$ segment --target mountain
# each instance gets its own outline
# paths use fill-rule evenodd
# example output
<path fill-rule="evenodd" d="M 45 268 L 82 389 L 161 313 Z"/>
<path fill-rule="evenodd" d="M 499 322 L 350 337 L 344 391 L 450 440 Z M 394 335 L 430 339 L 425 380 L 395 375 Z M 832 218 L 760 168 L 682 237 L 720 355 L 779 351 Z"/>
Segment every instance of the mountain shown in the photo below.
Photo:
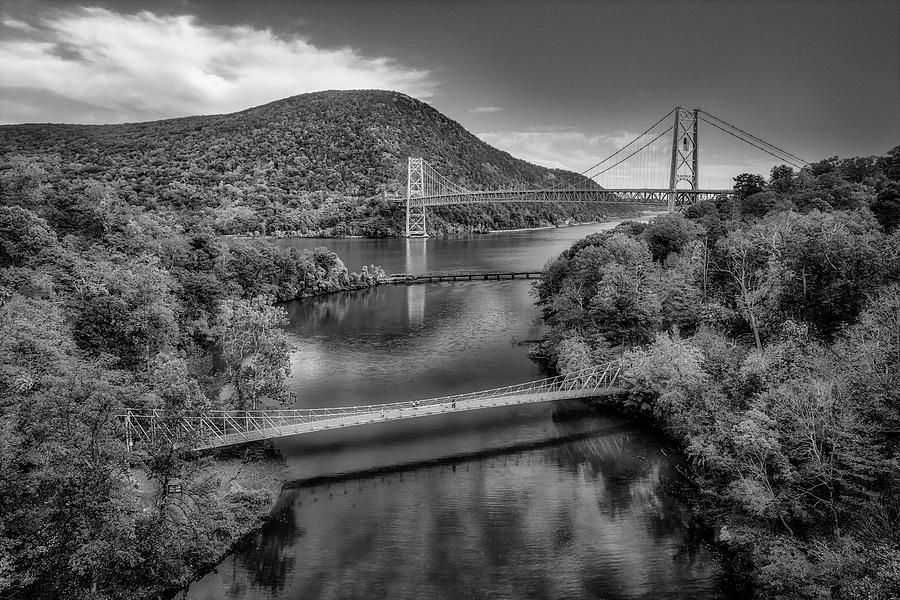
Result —
<path fill-rule="evenodd" d="M 114 125 L 29 124 L 0 126 L 0 166 L 5 196 L 15 196 L 20 204 L 39 195 L 42 206 L 32 207 L 61 229 L 79 227 L 78 214 L 110 199 L 182 222 L 188 227 L 207 227 L 218 233 L 397 236 L 403 230 L 407 156 L 421 156 L 451 180 L 475 190 L 518 185 L 544 187 L 578 175 L 567 171 L 543 168 L 518 159 L 487 144 L 432 107 L 403 94 L 389 91 L 360 90 L 317 92 L 295 96 L 236 113 Z M 439 208 L 429 212 L 429 229 L 438 232 L 524 227 L 597 217 L 596 208 L 560 205 L 484 206 Z"/>

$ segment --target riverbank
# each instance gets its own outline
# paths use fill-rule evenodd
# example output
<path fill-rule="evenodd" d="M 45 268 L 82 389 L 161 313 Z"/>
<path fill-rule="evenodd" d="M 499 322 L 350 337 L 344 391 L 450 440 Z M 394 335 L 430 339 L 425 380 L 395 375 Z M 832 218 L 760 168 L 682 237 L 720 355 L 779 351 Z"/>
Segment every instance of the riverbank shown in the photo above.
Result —
<path fill-rule="evenodd" d="M 528 228 L 502 229 L 489 230 L 485 233 L 491 234 L 496 233 L 504 233 L 525 232 L 546 230 L 595 224 L 607 222 L 614 219 L 601 219 L 590 221 L 552 225 L 541 226 Z"/>
<path fill-rule="evenodd" d="M 606 217 L 591 221 L 577 222 L 543 226 L 528 228 L 506 229 L 492 230 L 487 231 L 488 234 L 538 231 L 591 225 L 615 222 L 621 222 L 631 220 L 641 222 L 645 222 L 649 219 L 666 213 L 666 211 L 642 211 L 633 218 L 613 216 L 615 217 Z"/>
<path fill-rule="evenodd" d="M 666 212 L 664 211 L 631 211 L 635 214 L 603 216 L 597 219 L 586 221 L 554 223 L 532 227 L 500 229 L 455 229 L 447 231 L 429 231 L 429 236 L 438 239 L 454 239 L 467 236 L 539 231 L 591 225 L 628 220 L 645 220 Z M 221 234 L 222 239 L 235 240 L 261 240 L 320 239 L 337 240 L 341 239 L 352 240 L 378 240 L 404 238 L 403 234 L 379 236 L 345 235 L 332 235 L 325 231 L 310 232 L 290 231 L 276 231 L 269 233 Z"/>
<path fill-rule="evenodd" d="M 322 597 L 322 585 L 341 590 L 343 597 L 365 597 L 355 586 L 383 597 L 464 596 L 472 589 L 509 589 L 509 597 L 530 597 L 539 589 L 526 582 L 558 579 L 559 589 L 578 589 L 583 577 L 624 587 L 620 593 L 604 592 L 610 598 L 653 597 L 667 600 L 718 597 L 718 567 L 679 503 L 667 494 L 671 485 L 680 485 L 667 457 L 669 448 L 613 419 L 571 418 L 545 405 L 510 411 L 501 409 L 347 430 L 277 442 L 295 479 L 320 483 L 284 492 L 277 519 L 267 522 L 216 569 L 190 588 L 191 600 L 214 600 L 232 591 L 242 600 L 262 600 L 278 589 L 306 597 Z M 286 329 L 293 345 L 291 390 L 306 407 L 413 400 L 531 381 L 546 376 L 544 368 L 528 358 L 529 347 L 543 337 L 534 319 L 539 313 L 527 282 L 429 286 L 381 286 L 377 291 L 331 295 L 288 305 L 289 324 Z M 393 272 L 516 271 L 541 265 L 579 238 L 615 226 L 611 223 L 503 236 L 472 236 L 467 240 L 345 240 L 327 246 L 350 264 L 380 263 Z M 398 474 L 384 465 L 420 464 L 433 457 L 466 456 L 461 462 L 427 464 Z M 421 565 L 418 559 L 465 547 L 469 550 Z M 554 516 L 562 513 L 585 525 L 572 530 Z M 474 557 L 490 555 L 497 548 L 503 553 L 490 567 Z M 303 250 L 327 244 L 312 240 L 287 247 Z M 333 473 L 365 473 L 357 480 L 334 479 Z M 509 452 L 481 454 L 497 446 L 513 448 Z M 661 519 L 670 525 L 660 531 L 652 525 Z M 561 546 L 553 542 L 559 535 L 571 539 Z M 577 567 L 559 571 L 559 560 Z M 648 576 L 633 577 L 635 565 Z M 335 565 L 352 556 L 347 569 Z M 598 500 L 586 504 L 575 499 L 594 497 Z M 495 492 L 485 497 L 483 482 Z M 689 548 L 673 557 L 672 548 Z"/>
<path fill-rule="evenodd" d="M 569 373 L 623 354 L 623 382 L 630 392 L 615 404 L 654 422 L 690 458 L 686 472 L 698 489 L 695 513 L 716 531 L 716 541 L 744 583 L 763 599 L 795 598 L 824 599 L 895 598 L 900 585 L 900 541 L 897 537 L 897 494 L 896 443 L 888 434 L 896 406 L 896 355 L 883 352 L 879 344 L 894 344 L 900 292 L 895 282 L 897 260 L 879 262 L 879 256 L 896 257 L 896 243 L 868 220 L 866 227 L 852 228 L 866 213 L 801 214 L 785 212 L 776 219 L 734 222 L 714 245 L 708 241 L 709 230 L 679 215 L 669 215 L 646 226 L 626 225 L 611 233 L 581 240 L 547 267 L 537 291 L 548 328 L 548 352 L 561 370 Z M 808 294 L 804 272 L 811 268 L 830 277 L 815 294 Z M 848 289 L 857 312 L 834 312 L 834 298 Z M 866 251 L 874 280 L 847 266 Z M 820 267 L 822 247 L 843 259 Z M 750 247 L 756 252 L 753 266 L 734 260 Z M 711 281 L 707 265 L 729 272 L 732 277 Z M 748 299 L 746 272 L 753 273 L 753 303 Z M 874 291 L 866 298 L 858 290 L 867 285 Z M 701 262 L 695 259 L 711 249 L 716 252 Z M 771 245 L 749 241 L 775 239 Z"/>
<path fill-rule="evenodd" d="M 592 410 L 599 418 L 611 414 L 620 416 L 658 433 L 667 446 L 660 450 L 671 459 L 674 467 L 682 479 L 681 484 L 669 487 L 668 492 L 678 499 L 689 511 L 694 532 L 713 551 L 724 570 L 726 586 L 729 600 L 749 600 L 754 597 L 753 576 L 745 570 L 751 557 L 729 543 L 731 539 L 729 528 L 722 516 L 724 506 L 712 504 L 706 494 L 703 480 L 692 467 L 689 449 L 690 441 L 673 436 L 666 424 L 641 408 L 638 400 L 625 393 L 620 395 L 607 395 L 587 400 Z"/>
<path fill-rule="evenodd" d="M 198 535 L 206 535 L 215 540 L 215 544 L 208 548 L 206 554 L 194 565 L 186 566 L 181 579 L 174 581 L 162 595 L 167 598 L 176 598 L 186 591 L 187 586 L 215 568 L 246 537 L 254 534 L 269 518 L 278 501 L 283 487 L 288 478 L 285 461 L 275 448 L 267 444 L 252 444 L 246 448 L 226 449 L 211 457 L 192 477 L 193 482 L 208 482 L 209 488 L 203 503 L 214 508 L 221 514 L 220 525 L 214 532 L 198 532 Z M 151 489 L 149 495 L 144 491 L 145 502 L 154 496 Z"/>

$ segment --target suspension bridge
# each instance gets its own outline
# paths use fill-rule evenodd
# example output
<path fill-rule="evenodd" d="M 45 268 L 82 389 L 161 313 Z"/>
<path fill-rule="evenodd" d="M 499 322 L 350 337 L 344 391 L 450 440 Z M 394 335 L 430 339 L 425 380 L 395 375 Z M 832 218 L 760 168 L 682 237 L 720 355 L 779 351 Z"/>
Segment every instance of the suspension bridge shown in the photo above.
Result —
<path fill-rule="evenodd" d="M 551 186 L 538 189 L 517 188 L 513 189 L 483 190 L 469 189 L 440 172 L 422 157 L 409 157 L 407 167 L 406 237 L 427 237 L 426 213 L 428 208 L 455 205 L 494 203 L 566 203 L 621 204 L 664 208 L 670 212 L 698 202 L 734 195 L 733 189 L 700 189 L 699 124 L 704 123 L 768 154 L 789 165 L 802 169 L 808 162 L 701 109 L 690 110 L 676 107 L 623 147 L 579 174 Z"/>
<path fill-rule="evenodd" d="M 808 162 L 702 110 L 676 107 L 629 143 L 585 171 L 555 185 L 539 189 L 472 190 L 440 174 L 422 158 L 408 158 L 406 233 L 408 237 L 427 237 L 426 210 L 431 207 L 484 203 L 534 203 L 553 202 L 623 204 L 664 207 L 670 212 L 701 201 L 732 195 L 732 189 L 699 189 L 699 123 L 705 123 L 792 166 L 802 169 Z M 256 410 L 219 410 L 193 413 L 156 410 L 130 411 L 122 415 L 127 445 L 164 443 L 184 449 L 203 450 L 255 441 L 393 421 L 492 408 L 616 394 L 624 391 L 621 360 L 570 374 L 506 387 L 422 400 L 326 408 Z M 428 274 L 421 276 L 398 275 L 398 282 L 411 283 L 479 278 L 494 279 L 538 276 L 537 272 L 483 274 Z M 628 185 L 611 185 L 608 181 L 621 181 Z"/>
<path fill-rule="evenodd" d="M 186 450 L 208 450 L 242 443 L 401 420 L 500 407 L 593 397 L 621 393 L 624 389 L 622 382 L 622 361 L 615 361 L 564 375 L 505 387 L 468 393 L 413 401 L 325 408 L 257 410 L 216 410 L 193 413 L 185 412 L 172 413 L 164 410 L 129 411 L 122 415 L 127 445 L 130 451 L 136 444 L 168 444 Z"/>

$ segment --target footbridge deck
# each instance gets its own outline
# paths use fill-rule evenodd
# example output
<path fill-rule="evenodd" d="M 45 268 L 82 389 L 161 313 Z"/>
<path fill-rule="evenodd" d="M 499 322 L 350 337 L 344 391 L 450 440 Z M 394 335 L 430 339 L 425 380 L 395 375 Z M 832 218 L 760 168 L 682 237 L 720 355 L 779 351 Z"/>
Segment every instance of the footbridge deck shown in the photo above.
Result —
<path fill-rule="evenodd" d="M 180 447 L 196 450 L 205 450 L 254 441 L 306 434 L 327 430 L 498 407 L 538 403 L 621 393 L 620 378 L 623 364 L 617 361 L 574 373 L 490 390 L 413 401 L 329 408 L 254 410 L 247 411 L 223 410 L 191 414 L 181 413 L 174 415 L 161 410 L 129 411 L 123 415 L 128 445 L 164 441 Z"/>

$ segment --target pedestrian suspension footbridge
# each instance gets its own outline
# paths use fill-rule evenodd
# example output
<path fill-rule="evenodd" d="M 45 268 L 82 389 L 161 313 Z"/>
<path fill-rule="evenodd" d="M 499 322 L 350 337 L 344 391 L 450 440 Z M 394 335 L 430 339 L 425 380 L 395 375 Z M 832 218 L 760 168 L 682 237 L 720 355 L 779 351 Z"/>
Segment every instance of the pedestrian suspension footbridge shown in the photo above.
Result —
<path fill-rule="evenodd" d="M 254 410 L 214 410 L 196 413 L 171 413 L 161 410 L 129 411 L 122 415 L 129 450 L 140 444 L 170 444 L 186 450 L 207 450 L 248 442 L 308 434 L 329 430 L 500 407 L 549 402 L 559 400 L 587 398 L 622 393 L 622 361 L 615 361 L 568 374 L 510 386 L 442 397 L 382 404 L 321 408 Z"/>
<path fill-rule="evenodd" d="M 808 162 L 701 109 L 688 110 L 677 106 L 638 136 L 613 153 L 586 170 L 562 181 L 546 180 L 550 185 L 538 188 L 523 184 L 502 189 L 473 189 L 465 183 L 466 179 L 451 174 L 452 166 L 441 163 L 432 164 L 421 157 L 409 157 L 407 166 L 406 237 L 428 237 L 425 212 L 430 208 L 459 205 L 503 203 L 568 203 L 629 205 L 662 208 L 672 212 L 695 203 L 733 195 L 733 189 L 700 189 L 699 126 L 701 122 L 794 167 L 803 168 Z"/>

